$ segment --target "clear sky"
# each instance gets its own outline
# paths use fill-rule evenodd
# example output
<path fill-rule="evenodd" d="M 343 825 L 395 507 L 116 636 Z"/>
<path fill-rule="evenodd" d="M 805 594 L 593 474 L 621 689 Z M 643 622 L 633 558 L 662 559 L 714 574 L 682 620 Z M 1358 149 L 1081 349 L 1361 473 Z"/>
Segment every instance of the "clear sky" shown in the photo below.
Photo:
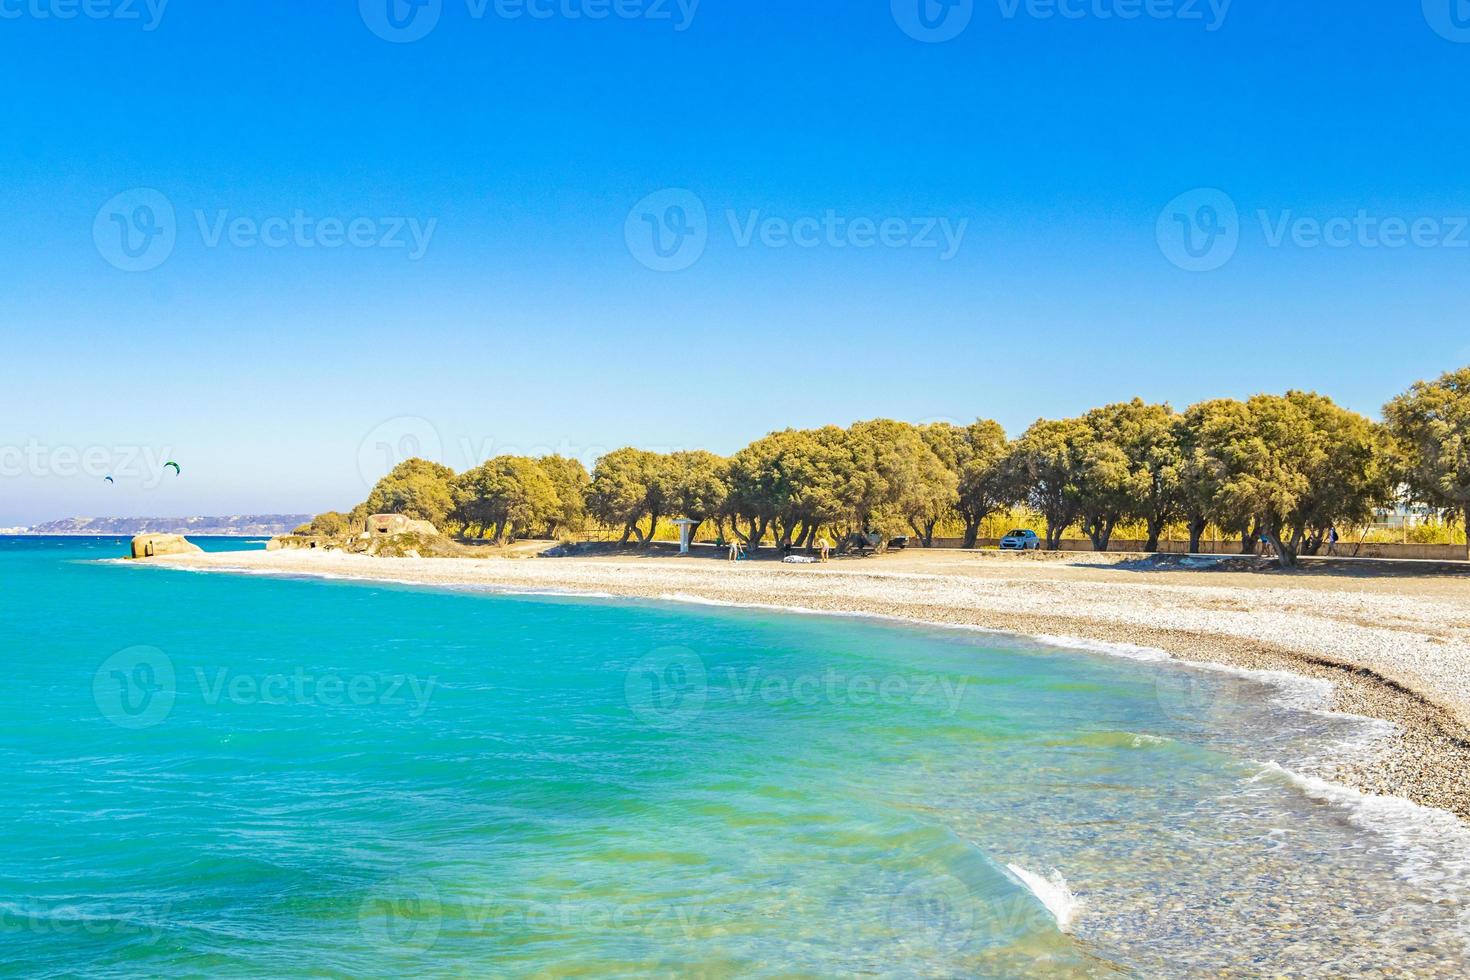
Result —
<path fill-rule="evenodd" d="M 499 452 L 559 450 L 586 458 L 622 444 L 730 452 L 769 430 L 885 416 L 914 421 L 995 417 L 1016 435 L 1031 421 L 1137 395 L 1182 406 L 1203 398 L 1312 387 L 1369 414 L 1413 380 L 1470 362 L 1470 125 L 1470 4 L 1236 0 L 826 0 L 335 0 L 0 0 L 0 214 L 0 321 L 7 367 L 0 438 L 0 526 L 68 516 L 301 512 L 353 505 L 399 448 L 416 445 L 459 469 Z"/>

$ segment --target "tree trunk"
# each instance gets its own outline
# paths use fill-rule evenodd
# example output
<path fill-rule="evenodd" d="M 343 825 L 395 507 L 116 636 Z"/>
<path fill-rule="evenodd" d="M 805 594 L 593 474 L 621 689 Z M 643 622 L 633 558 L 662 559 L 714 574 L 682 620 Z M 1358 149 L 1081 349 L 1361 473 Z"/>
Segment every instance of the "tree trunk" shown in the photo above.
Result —
<path fill-rule="evenodd" d="M 974 549 L 977 543 L 980 526 L 980 521 L 970 519 L 966 517 L 964 531 L 963 548 L 968 549 Z"/>
<path fill-rule="evenodd" d="M 646 539 L 642 542 L 646 547 L 652 545 L 655 539 L 660 519 L 660 515 L 655 511 L 651 516 L 651 523 L 648 535 Z"/>
<path fill-rule="evenodd" d="M 1095 552 L 1107 552 L 1114 524 L 1114 520 L 1098 517 L 1089 519 L 1084 526 L 1086 532 L 1091 542 Z"/>
<path fill-rule="evenodd" d="M 1242 540 L 1241 555 L 1254 555 L 1256 548 L 1256 543 L 1261 533 L 1259 525 L 1253 525 L 1250 529 L 1245 532 Z"/>
<path fill-rule="evenodd" d="M 1150 517 L 1147 522 L 1147 540 L 1144 548 L 1145 552 L 1155 553 L 1159 551 L 1159 542 L 1164 523 L 1162 519 L 1155 517 Z"/>
<path fill-rule="evenodd" d="M 1276 552 L 1279 568 L 1284 569 L 1291 569 L 1297 567 L 1297 557 L 1300 544 L 1300 535 L 1295 536 L 1292 544 L 1285 543 L 1277 531 L 1268 530 L 1264 532 L 1268 542 Z"/>
<path fill-rule="evenodd" d="M 1188 528 L 1189 534 L 1188 552 L 1192 554 L 1199 554 L 1202 536 L 1208 523 L 1203 516 L 1195 516 L 1190 519 Z"/>
<path fill-rule="evenodd" d="M 1046 518 L 1045 541 L 1047 549 L 1053 551 L 1058 550 L 1061 537 L 1067 525 L 1061 524 L 1058 519 L 1049 516 Z"/>

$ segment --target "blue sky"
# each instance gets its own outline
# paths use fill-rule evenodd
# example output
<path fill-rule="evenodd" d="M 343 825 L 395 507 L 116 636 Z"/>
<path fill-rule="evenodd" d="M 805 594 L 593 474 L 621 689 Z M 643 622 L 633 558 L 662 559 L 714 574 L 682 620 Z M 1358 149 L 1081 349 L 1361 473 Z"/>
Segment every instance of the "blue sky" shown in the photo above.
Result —
<path fill-rule="evenodd" d="M 432 0 L 421 10 L 385 0 L 327 3 L 160 0 L 81 0 L 0 0 L 1 132 L 0 328 L 9 365 L 0 448 L 0 526 L 67 516 L 308 511 L 353 504 L 399 447 L 420 445 L 459 469 L 495 452 L 559 450 L 586 457 L 623 444 L 729 452 L 771 429 L 886 416 L 914 420 L 996 417 L 1015 435 L 1033 420 L 1136 395 L 1184 406 L 1202 398 L 1313 387 L 1369 414 L 1413 380 L 1470 362 L 1469 156 L 1470 2 L 1378 3 L 1047 0 L 858 0 L 754 4 L 706 0 Z M 177 458 L 185 475 L 159 478 L 160 458 Z"/>

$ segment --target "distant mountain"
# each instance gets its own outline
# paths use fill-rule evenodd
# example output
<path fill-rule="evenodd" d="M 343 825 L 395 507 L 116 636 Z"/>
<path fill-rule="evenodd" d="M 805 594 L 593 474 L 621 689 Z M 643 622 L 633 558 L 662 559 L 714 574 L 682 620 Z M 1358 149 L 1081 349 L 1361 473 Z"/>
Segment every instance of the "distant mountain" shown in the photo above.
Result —
<path fill-rule="evenodd" d="M 171 533 L 197 535 L 247 536 L 269 536 L 289 533 L 302 524 L 310 521 L 312 514 L 290 515 L 245 515 L 214 517 L 155 518 L 73 518 L 36 525 L 23 532 L 32 535 L 107 535 L 130 536 L 145 533 Z"/>

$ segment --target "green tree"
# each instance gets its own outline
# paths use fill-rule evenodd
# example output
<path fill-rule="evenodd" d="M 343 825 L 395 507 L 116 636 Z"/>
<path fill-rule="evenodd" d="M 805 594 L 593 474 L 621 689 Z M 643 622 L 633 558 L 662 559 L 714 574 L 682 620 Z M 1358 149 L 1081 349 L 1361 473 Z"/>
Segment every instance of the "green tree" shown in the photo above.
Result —
<path fill-rule="evenodd" d="M 1203 434 L 1204 447 L 1221 477 L 1216 501 L 1220 514 L 1237 525 L 1253 524 L 1273 547 L 1283 568 L 1295 566 L 1310 532 L 1335 525 L 1365 522 L 1375 506 L 1393 496 L 1393 471 L 1382 431 L 1367 419 L 1315 393 L 1291 392 L 1284 396 L 1261 395 L 1251 398 L 1241 411 L 1222 412 L 1208 420 Z"/>
<path fill-rule="evenodd" d="M 942 517 L 957 516 L 963 523 L 963 548 L 975 548 L 981 525 L 986 518 L 1012 503 L 1013 487 L 1005 466 L 1009 446 L 1004 430 L 996 421 L 978 420 L 964 428 L 948 423 L 932 423 L 921 428 L 921 435 L 933 453 L 956 478 L 956 496 Z M 933 526 L 931 522 L 923 527 L 916 527 L 926 546 L 932 546 Z"/>
<path fill-rule="evenodd" d="M 1176 414 L 1166 405 L 1152 405 L 1136 399 L 1092 410 L 1082 417 L 1082 435 L 1078 444 L 1080 469 L 1079 486 L 1082 523 L 1096 550 L 1106 551 L 1116 524 L 1124 520 L 1143 521 L 1147 530 L 1146 551 L 1157 551 L 1162 530 L 1182 513 L 1182 458 Z"/>
<path fill-rule="evenodd" d="M 1199 403 L 1190 407 L 1176 423 L 1177 441 L 1180 450 L 1179 493 L 1180 514 L 1187 527 L 1190 553 L 1198 553 L 1205 530 L 1213 523 L 1226 530 L 1232 530 L 1230 517 L 1221 511 L 1219 497 L 1224 474 L 1219 454 L 1211 442 L 1216 435 L 1246 424 L 1243 419 L 1247 412 L 1244 403 L 1231 399 L 1218 399 Z M 1249 533 L 1250 523 L 1237 533 Z"/>
<path fill-rule="evenodd" d="M 498 544 L 543 526 L 562 510 L 562 505 L 552 480 L 535 460 L 517 456 L 500 456 L 460 475 L 453 484 L 457 515 L 465 524 L 466 532 L 475 527 L 492 532 L 492 539 Z"/>
<path fill-rule="evenodd" d="M 628 447 L 603 455 L 595 465 L 588 496 L 589 511 L 597 519 L 609 525 L 623 527 L 621 543 L 625 544 L 635 535 L 645 544 L 651 542 L 656 534 L 660 519 L 668 514 L 666 458 L 656 453 Z M 639 524 L 646 517 L 650 519 L 650 527 L 646 537 Z"/>
<path fill-rule="evenodd" d="M 1006 464 L 1018 497 L 1045 520 L 1045 544 L 1048 549 L 1058 549 L 1063 531 L 1078 521 L 1081 514 L 1081 475 L 1083 464 L 1079 448 L 1087 435 L 1080 419 L 1056 420 L 1042 419 L 1033 424 L 1014 444 Z"/>
<path fill-rule="evenodd" d="M 1121 416 L 1128 406 L 1112 405 L 1090 411 L 1076 421 L 1069 435 L 1069 448 L 1078 514 L 1081 525 L 1096 551 L 1107 551 L 1114 528 L 1121 520 L 1133 516 L 1136 509 L 1138 490 L 1124 438 Z"/>
<path fill-rule="evenodd" d="M 708 451 L 697 450 L 671 453 L 663 464 L 664 493 L 672 513 L 695 522 L 690 531 L 691 542 L 704 522 L 716 516 L 724 505 L 729 491 L 726 480 L 727 464 L 724 459 Z"/>
<path fill-rule="evenodd" d="M 904 529 L 928 527 L 932 535 L 933 524 L 952 508 L 956 499 L 957 476 L 948 470 L 926 442 L 917 427 L 905 422 L 880 419 L 856 423 L 848 430 L 847 447 L 852 464 L 844 495 L 853 528 L 859 532 L 876 531 L 885 538 Z"/>
<path fill-rule="evenodd" d="M 326 537 L 343 537 L 355 530 L 361 530 L 350 523 L 349 515 L 334 511 L 329 511 L 315 516 L 311 521 L 298 527 L 294 533 L 302 535 L 314 535 Z"/>
<path fill-rule="evenodd" d="M 727 492 L 719 514 L 720 520 L 730 520 L 733 534 L 752 551 L 756 549 L 772 525 L 788 507 L 794 490 L 782 458 L 798 435 L 793 429 L 770 434 L 750 444 L 732 456 L 725 471 Z"/>
<path fill-rule="evenodd" d="M 1413 498 L 1428 505 L 1441 508 L 1462 519 L 1470 518 L 1470 366 L 1444 375 L 1432 382 L 1420 381 L 1385 406 L 1384 415 L 1404 464 L 1404 475 Z"/>
<path fill-rule="evenodd" d="M 548 518 L 545 531 L 547 538 L 554 538 L 563 532 L 580 531 L 585 525 L 587 517 L 587 500 L 591 479 L 584 466 L 579 460 L 558 455 L 548 455 L 535 460 L 553 483 L 561 507 Z"/>
<path fill-rule="evenodd" d="M 368 514 L 401 514 L 410 518 L 428 521 L 442 529 L 455 505 L 451 485 L 455 477 L 454 471 L 447 466 L 419 458 L 411 458 L 399 464 L 376 484 L 368 496 L 365 508 Z"/>

